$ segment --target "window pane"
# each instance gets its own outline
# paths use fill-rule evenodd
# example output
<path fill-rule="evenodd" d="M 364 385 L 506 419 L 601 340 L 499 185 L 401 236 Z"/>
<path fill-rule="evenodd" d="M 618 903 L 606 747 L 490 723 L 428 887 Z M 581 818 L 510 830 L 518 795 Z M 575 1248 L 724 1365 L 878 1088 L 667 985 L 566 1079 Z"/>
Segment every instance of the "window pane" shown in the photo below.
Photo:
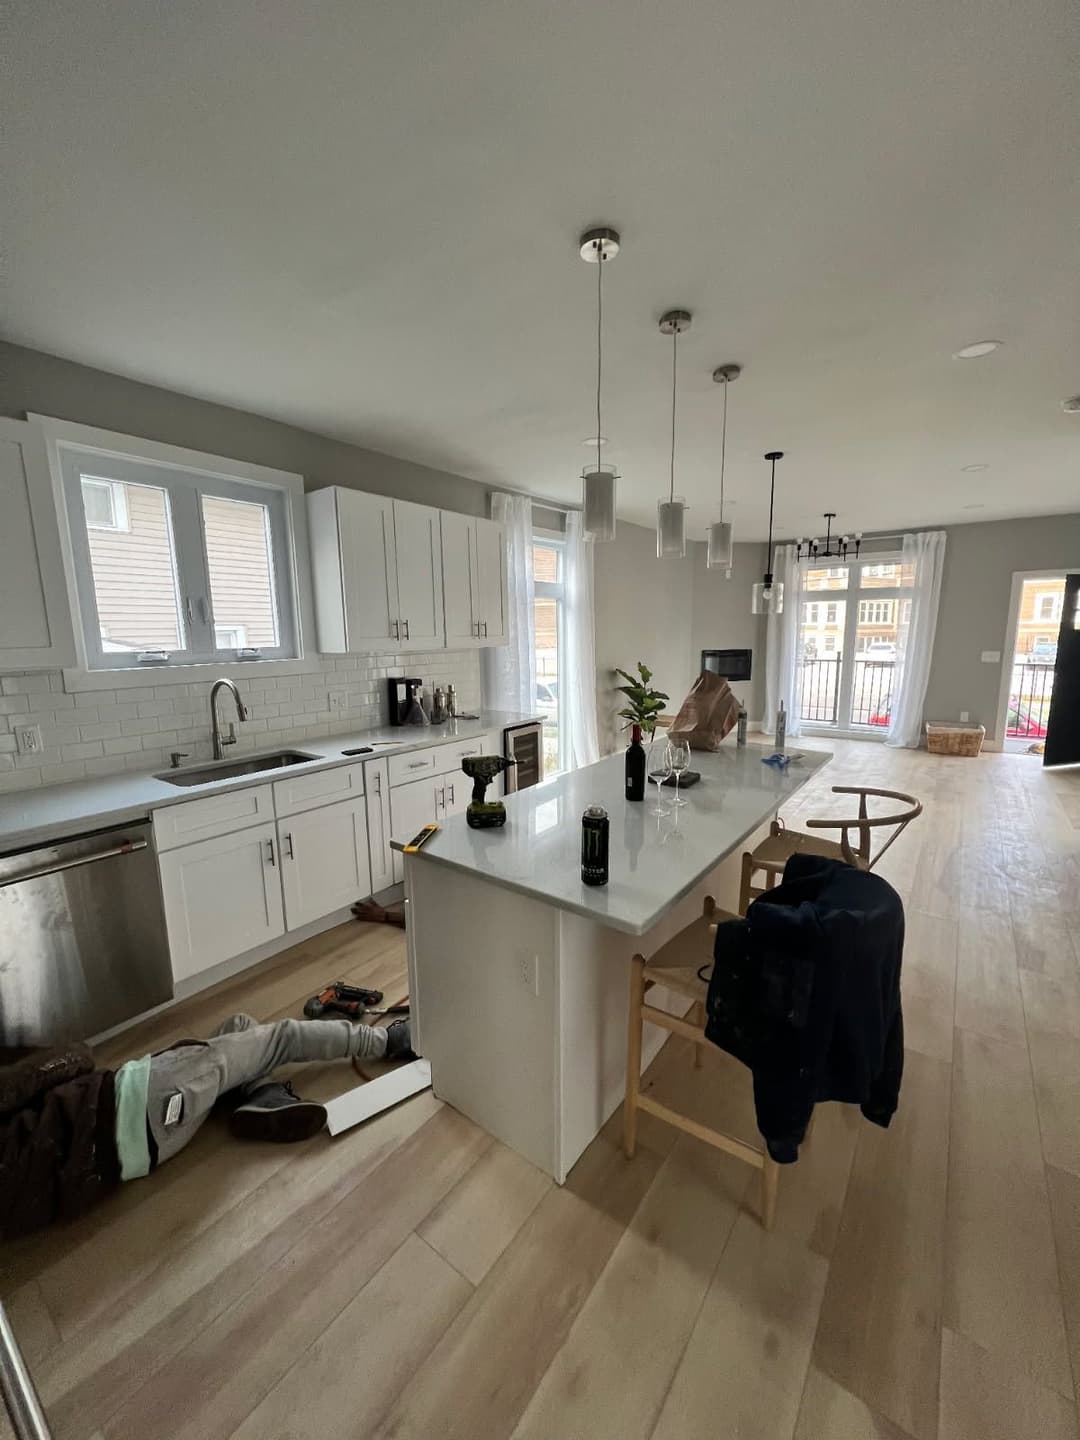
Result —
<path fill-rule="evenodd" d="M 796 682 L 796 702 L 801 720 L 810 722 L 836 724 L 847 602 L 842 599 L 825 604 L 813 601 L 803 602 L 800 627 Z"/>
<path fill-rule="evenodd" d="M 91 566 L 103 651 L 112 653 L 161 648 L 171 651 L 183 650 L 185 644 L 176 571 L 172 522 L 167 492 L 157 487 L 83 477 L 83 492 Z M 100 523 L 102 516 L 111 522 L 108 526 Z"/>
<path fill-rule="evenodd" d="M 808 569 L 804 572 L 803 589 L 810 591 L 833 590 L 843 590 L 847 588 L 849 573 L 847 566 L 828 568 L 824 567 Z"/>
<path fill-rule="evenodd" d="M 561 566 L 561 551 L 559 547 L 539 543 L 535 543 L 533 549 L 534 573 L 534 581 L 551 582 L 558 582 L 561 578 L 560 570 Z"/>
<path fill-rule="evenodd" d="M 238 646 L 275 647 L 280 643 L 274 577 L 269 511 L 265 505 L 203 495 L 202 505 L 216 645 L 224 649 Z"/>
<path fill-rule="evenodd" d="M 860 588 L 884 588 L 911 587 L 914 582 L 914 565 L 909 563 L 874 563 L 861 566 Z"/>
<path fill-rule="evenodd" d="M 887 726 L 891 713 L 899 626 L 910 607 L 910 600 L 886 599 L 860 599 L 858 606 L 851 704 L 852 725 Z M 889 584 L 896 584 L 900 567 L 882 567 L 894 572 Z M 868 579 L 864 570 L 863 585 L 867 587 Z"/>
<path fill-rule="evenodd" d="M 559 749 L 559 601 L 553 599 L 535 598 L 534 612 L 537 682 L 537 709 L 543 718 L 544 771 L 546 776 L 560 770 Z"/>

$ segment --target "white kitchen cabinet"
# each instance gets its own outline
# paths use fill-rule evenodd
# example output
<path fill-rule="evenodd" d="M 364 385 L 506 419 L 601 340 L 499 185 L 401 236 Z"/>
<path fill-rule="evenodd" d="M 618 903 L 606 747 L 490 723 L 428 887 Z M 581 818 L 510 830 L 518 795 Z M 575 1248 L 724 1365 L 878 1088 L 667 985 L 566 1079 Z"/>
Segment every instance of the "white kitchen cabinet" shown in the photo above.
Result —
<path fill-rule="evenodd" d="M 410 783 L 394 787 L 391 791 L 391 835 L 394 840 L 403 843 L 411 840 L 424 825 L 442 820 L 439 798 L 444 784 L 443 778 L 430 776 Z M 403 857 L 399 851 L 393 851 L 393 877 L 395 883 L 401 883 L 404 875 Z"/>
<path fill-rule="evenodd" d="M 387 758 L 377 759 L 364 764 L 364 780 L 367 804 L 368 851 L 372 894 L 376 894 L 394 884 L 393 852 L 390 847 L 391 831 L 390 786 Z"/>
<path fill-rule="evenodd" d="M 277 821 L 286 930 L 295 930 L 371 895 L 366 805 L 363 797 L 296 814 Z"/>
<path fill-rule="evenodd" d="M 444 646 L 442 566 L 438 509 L 333 486 L 307 495 L 319 651 L 326 653 L 344 653 L 425 650 Z"/>
<path fill-rule="evenodd" d="M 473 648 L 505 643 L 507 636 L 507 586 L 504 530 L 497 522 L 444 511 L 441 518 L 441 535 L 446 645 L 458 648 Z"/>
<path fill-rule="evenodd" d="M 44 437 L 36 424 L 0 417 L 0 670 L 73 666 L 76 662 L 71 615 L 64 573 L 59 531 Z"/>
<path fill-rule="evenodd" d="M 241 831 L 190 844 L 159 855 L 159 868 L 174 978 L 182 981 L 284 934 L 285 928 L 277 834 L 274 823 L 264 823 Z"/>

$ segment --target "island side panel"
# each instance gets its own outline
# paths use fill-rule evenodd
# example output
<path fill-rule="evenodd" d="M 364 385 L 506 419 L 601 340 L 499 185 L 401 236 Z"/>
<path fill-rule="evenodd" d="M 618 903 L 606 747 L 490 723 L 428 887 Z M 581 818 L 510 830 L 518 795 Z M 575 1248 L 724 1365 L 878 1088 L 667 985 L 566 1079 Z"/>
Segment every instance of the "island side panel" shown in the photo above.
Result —
<path fill-rule="evenodd" d="M 630 970 L 634 953 L 647 957 L 701 915 L 705 896 L 710 894 L 721 908 L 736 913 L 743 848 L 727 857 L 644 937 L 629 936 L 569 912 L 560 912 L 559 959 L 557 971 L 558 1045 L 556 1084 L 559 1105 L 556 1179 L 563 1184 L 572 1166 L 624 1098 Z M 683 1016 L 690 1007 L 686 997 L 658 986 L 649 991 L 649 1005 Z M 657 1026 L 644 1026 L 642 1069 L 643 1073 L 671 1035 Z M 748 840 L 745 849 L 751 849 L 769 832 L 767 823 Z M 702 953 L 701 964 L 711 961 L 710 952 Z"/>
<path fill-rule="evenodd" d="M 559 911 L 476 876 L 436 864 L 420 856 L 405 856 L 410 984 L 420 1051 L 431 1063 L 434 1093 L 550 1175 L 556 1170 L 555 1011 L 555 965 Z"/>

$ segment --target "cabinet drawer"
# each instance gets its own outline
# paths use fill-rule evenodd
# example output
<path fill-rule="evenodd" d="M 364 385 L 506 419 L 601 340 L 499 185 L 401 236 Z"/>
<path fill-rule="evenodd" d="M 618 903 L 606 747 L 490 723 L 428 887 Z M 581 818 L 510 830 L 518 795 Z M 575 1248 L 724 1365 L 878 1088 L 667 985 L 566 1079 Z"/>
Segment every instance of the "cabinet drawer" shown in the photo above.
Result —
<path fill-rule="evenodd" d="M 299 774 L 274 783 L 273 790 L 276 813 L 280 818 L 340 800 L 360 798 L 365 794 L 363 764 L 355 764 L 307 774 Z"/>
<path fill-rule="evenodd" d="M 436 773 L 436 762 L 437 746 L 389 757 L 389 778 L 391 787 L 411 782 Z"/>
<path fill-rule="evenodd" d="M 272 785 L 262 785 L 243 788 L 155 810 L 152 815 L 155 844 L 159 852 L 244 829 L 274 818 Z"/>
<path fill-rule="evenodd" d="M 467 741 L 460 741 L 445 745 L 439 748 L 436 755 L 436 773 L 444 775 L 460 771 L 462 759 L 469 756 L 487 753 L 486 737 L 479 736 Z"/>

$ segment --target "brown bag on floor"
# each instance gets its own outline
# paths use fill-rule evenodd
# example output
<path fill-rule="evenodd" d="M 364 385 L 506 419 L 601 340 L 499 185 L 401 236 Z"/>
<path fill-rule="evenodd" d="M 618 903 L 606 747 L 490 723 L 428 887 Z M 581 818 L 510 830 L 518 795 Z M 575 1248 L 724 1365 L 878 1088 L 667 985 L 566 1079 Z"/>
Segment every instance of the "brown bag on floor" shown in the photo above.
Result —
<path fill-rule="evenodd" d="M 700 674 L 684 701 L 669 731 L 670 736 L 688 740 L 692 750 L 713 751 L 719 749 L 723 740 L 736 725 L 741 707 L 727 681 L 711 672 L 705 671 Z"/>

